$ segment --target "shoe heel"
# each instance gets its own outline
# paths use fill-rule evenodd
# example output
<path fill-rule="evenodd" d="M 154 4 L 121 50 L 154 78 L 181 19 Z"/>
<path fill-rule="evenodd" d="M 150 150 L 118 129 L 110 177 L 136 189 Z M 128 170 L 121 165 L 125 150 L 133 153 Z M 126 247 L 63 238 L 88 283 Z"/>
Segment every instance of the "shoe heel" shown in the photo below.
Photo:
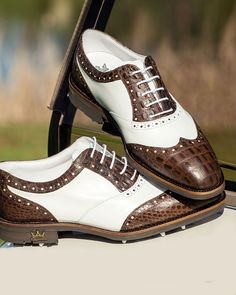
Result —
<path fill-rule="evenodd" d="M 47 228 L 42 226 L 43 225 L 37 226 L 32 226 L 22 227 L 19 225 L 10 225 L 8 226 L 0 224 L 0 239 L 4 240 L 5 241 L 13 243 L 15 245 L 25 245 L 27 244 L 43 246 L 56 245 L 58 244 L 58 232 L 54 230 L 48 229 Z"/>
<path fill-rule="evenodd" d="M 75 89 L 73 85 L 70 82 L 69 89 L 69 98 L 72 104 L 86 115 L 93 121 L 99 123 L 97 124 L 102 124 L 106 121 L 107 121 L 106 117 L 102 109 L 83 94 L 79 89 Z"/>
<path fill-rule="evenodd" d="M 79 109 L 93 121 L 103 125 L 102 128 L 103 131 L 114 136 L 120 136 L 120 134 L 115 127 L 111 124 L 107 118 L 107 117 L 102 108 L 97 105 L 87 98 L 79 89 L 75 89 L 75 88 L 70 81 L 69 86 L 69 98 L 71 102 L 75 107 Z"/>

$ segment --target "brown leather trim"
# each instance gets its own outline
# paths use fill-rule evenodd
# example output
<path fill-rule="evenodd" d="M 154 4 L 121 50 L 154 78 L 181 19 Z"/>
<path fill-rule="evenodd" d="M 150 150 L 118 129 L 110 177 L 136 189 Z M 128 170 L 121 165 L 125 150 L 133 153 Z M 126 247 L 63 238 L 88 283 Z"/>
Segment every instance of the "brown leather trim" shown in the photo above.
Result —
<path fill-rule="evenodd" d="M 212 206 L 219 201 L 219 196 L 215 198 L 208 200 L 201 201 L 191 200 L 178 195 L 174 193 L 169 191 L 162 194 L 143 204 L 136 209 L 128 216 L 123 225 L 120 232 L 129 232 L 142 230 L 167 223 L 195 213 L 202 210 Z M 220 197 L 224 198 L 224 192 Z"/>
<path fill-rule="evenodd" d="M 78 47 L 78 51 L 77 53 L 80 64 L 83 69 L 90 78 L 95 81 L 98 82 L 106 83 L 116 81 L 121 79 L 120 74 L 125 71 L 127 70 L 127 65 L 122 66 L 115 69 L 111 71 L 102 72 L 98 70 L 91 64 L 84 51 L 83 47 L 83 43 L 82 36 L 79 41 Z M 130 65 L 131 67 L 134 71 L 138 69 L 136 66 Z"/>
<path fill-rule="evenodd" d="M 224 178 L 216 157 L 215 154 L 207 140 L 199 128 L 198 133 L 198 137 L 194 140 L 190 140 L 181 138 L 178 144 L 170 148 L 164 148 L 150 147 L 137 144 L 128 144 L 127 147 L 128 151 L 132 157 L 134 159 L 144 167 L 155 174 L 159 175 L 172 183 L 174 183 L 181 187 L 194 191 L 209 191 L 220 186 L 224 182 Z"/>

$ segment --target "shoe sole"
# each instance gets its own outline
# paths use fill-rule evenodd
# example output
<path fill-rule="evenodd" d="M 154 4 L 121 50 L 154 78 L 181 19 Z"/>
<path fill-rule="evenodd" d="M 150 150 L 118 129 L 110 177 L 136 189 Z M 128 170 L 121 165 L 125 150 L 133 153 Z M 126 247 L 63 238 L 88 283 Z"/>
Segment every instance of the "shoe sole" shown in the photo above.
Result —
<path fill-rule="evenodd" d="M 225 184 L 224 182 L 217 187 L 211 190 L 195 190 L 181 186 L 175 183 L 175 182 L 156 172 L 155 173 L 148 169 L 131 156 L 126 146 L 126 142 L 118 125 L 109 112 L 100 106 L 99 104 L 92 101 L 79 89 L 78 89 L 70 78 L 69 83 L 69 96 L 72 103 L 84 113 L 94 121 L 100 124 L 108 123 L 108 121 L 113 128 L 109 128 L 112 132 L 106 131 L 109 133 L 121 137 L 126 155 L 131 165 L 150 180 L 168 190 L 170 190 L 188 198 L 196 200 L 204 200 L 209 199 L 215 197 L 219 195 L 223 192 L 225 188 Z"/>
<path fill-rule="evenodd" d="M 193 224 L 197 222 L 202 221 L 218 213 L 223 212 L 225 196 L 221 196 L 214 204 L 204 209 L 200 209 L 194 213 L 166 223 L 141 230 L 129 232 L 115 232 L 81 224 L 67 223 L 43 224 L 26 224 L 12 223 L 0 218 L 0 239 L 10 242 L 16 245 L 33 245 L 46 246 L 58 244 L 59 234 L 67 232 L 74 232 L 91 235 L 104 238 L 115 241 L 121 241 L 123 242 L 139 240 L 152 237 L 158 235 L 164 236 L 166 232 L 169 232 L 180 228 L 185 229 L 187 225 Z"/>

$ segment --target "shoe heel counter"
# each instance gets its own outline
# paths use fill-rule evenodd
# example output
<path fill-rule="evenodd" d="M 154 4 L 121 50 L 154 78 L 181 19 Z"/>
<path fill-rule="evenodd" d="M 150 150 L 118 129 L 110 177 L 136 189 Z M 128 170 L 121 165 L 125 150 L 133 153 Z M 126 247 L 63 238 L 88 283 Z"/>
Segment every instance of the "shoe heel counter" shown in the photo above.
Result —
<path fill-rule="evenodd" d="M 94 100 L 94 98 L 81 72 L 77 63 L 77 61 L 76 54 L 75 54 L 72 67 L 71 75 L 71 79 L 76 85 L 89 99 Z"/>
<path fill-rule="evenodd" d="M 43 223 L 53 223 L 58 222 L 56 218 L 45 208 L 38 204 L 22 197 L 17 195 L 10 191 L 7 184 L 9 177 L 9 175 L 0 170 L 0 178 L 1 182 L 0 189 L 0 218 L 10 222 L 14 222 L 19 223 L 23 222 L 36 223 L 42 222 Z"/>

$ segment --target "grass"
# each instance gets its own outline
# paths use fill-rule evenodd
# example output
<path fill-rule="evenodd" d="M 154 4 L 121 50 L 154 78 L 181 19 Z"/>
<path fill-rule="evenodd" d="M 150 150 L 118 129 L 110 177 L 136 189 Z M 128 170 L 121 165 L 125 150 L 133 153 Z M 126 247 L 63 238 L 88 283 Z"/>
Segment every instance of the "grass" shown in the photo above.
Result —
<path fill-rule="evenodd" d="M 1 240 L 0 241 L 0 247 L 3 246 L 3 245 L 5 242 Z"/>
<path fill-rule="evenodd" d="M 207 137 L 210 142 L 214 148 L 218 158 L 227 162 L 232 162 L 236 164 L 236 131 L 226 131 L 228 130 L 220 132 L 212 131 L 206 132 Z"/>
<path fill-rule="evenodd" d="M 47 145 L 48 127 L 44 124 L 35 124 L 27 123 L 29 124 L 19 124 L 13 124 L 0 126 L 0 161 L 9 160 L 27 160 L 43 158 L 47 156 Z"/>

